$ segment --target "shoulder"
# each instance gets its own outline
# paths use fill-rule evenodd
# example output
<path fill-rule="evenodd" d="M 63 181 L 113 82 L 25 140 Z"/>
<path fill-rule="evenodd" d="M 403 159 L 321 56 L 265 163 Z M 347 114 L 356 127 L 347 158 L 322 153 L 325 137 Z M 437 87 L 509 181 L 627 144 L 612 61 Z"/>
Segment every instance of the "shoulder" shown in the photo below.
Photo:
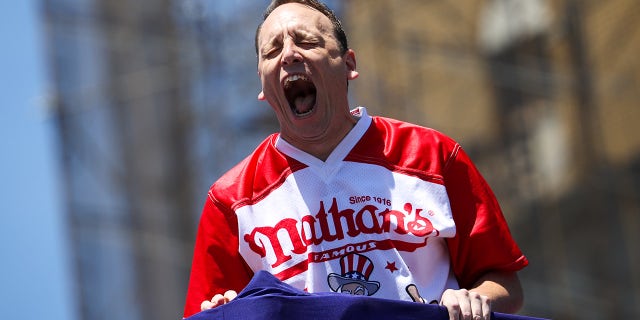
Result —
<path fill-rule="evenodd" d="M 393 166 L 426 170 L 432 172 L 439 172 L 447 161 L 454 156 L 459 148 L 459 144 L 453 139 L 438 130 L 390 118 L 373 116 L 372 124 L 354 150 L 354 155 L 366 158 L 372 158 L 381 159 Z"/>
<path fill-rule="evenodd" d="M 408 140 L 423 145 L 437 146 L 442 145 L 451 147 L 457 144 L 456 141 L 447 135 L 435 129 L 399 120 L 383 117 L 376 116 L 372 117 L 374 126 L 387 137 L 387 140 L 391 142 Z"/>
<path fill-rule="evenodd" d="M 301 164 L 287 157 L 276 149 L 275 142 L 278 138 L 278 134 L 272 134 L 260 143 L 253 152 L 220 177 L 211 187 L 209 191 L 209 197 L 232 208 L 245 203 L 254 201 L 274 186 L 283 181 L 292 171 L 291 168 L 295 168 Z"/>

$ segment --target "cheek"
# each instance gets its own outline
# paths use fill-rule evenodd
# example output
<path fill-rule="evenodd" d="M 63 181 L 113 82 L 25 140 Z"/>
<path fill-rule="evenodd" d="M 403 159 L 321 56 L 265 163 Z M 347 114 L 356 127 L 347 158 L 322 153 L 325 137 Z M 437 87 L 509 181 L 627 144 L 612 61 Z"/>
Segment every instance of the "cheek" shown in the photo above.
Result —
<path fill-rule="evenodd" d="M 259 62 L 258 66 L 259 74 L 260 72 L 263 76 L 265 75 L 267 76 L 274 73 L 277 69 L 278 67 L 276 63 L 275 62 L 276 59 L 270 59 L 272 60 L 268 60 Z"/>
<path fill-rule="evenodd" d="M 261 73 L 260 79 L 263 89 L 267 89 L 274 88 L 279 85 L 279 75 L 275 72 L 270 72 L 265 68 L 262 69 L 260 73 Z"/>

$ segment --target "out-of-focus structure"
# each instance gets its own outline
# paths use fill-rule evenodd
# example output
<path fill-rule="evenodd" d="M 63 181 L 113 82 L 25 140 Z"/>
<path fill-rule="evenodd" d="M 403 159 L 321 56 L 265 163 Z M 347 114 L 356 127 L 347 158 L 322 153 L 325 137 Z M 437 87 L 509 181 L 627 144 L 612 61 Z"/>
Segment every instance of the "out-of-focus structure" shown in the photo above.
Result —
<path fill-rule="evenodd" d="M 457 139 L 472 156 L 499 197 L 514 235 L 532 263 L 521 275 L 526 294 L 524 314 L 559 319 L 633 318 L 640 316 L 640 127 L 640 60 L 640 2 L 633 0 L 588 1 L 566 0 L 403 1 L 353 0 L 329 2 L 343 20 L 357 57 L 360 77 L 350 85 L 353 104 L 367 105 L 371 113 L 406 120 L 438 129 Z M 255 71 L 254 30 L 268 1 L 160 0 L 41 0 L 46 25 L 49 67 L 53 88 L 51 107 L 58 127 L 68 220 L 72 234 L 78 304 L 82 319 L 176 319 L 181 315 L 197 221 L 209 185 L 277 127 L 269 106 L 256 100 L 260 87 Z"/>
<path fill-rule="evenodd" d="M 531 266 L 521 273 L 527 296 L 524 313 L 562 319 L 640 318 L 640 130 L 640 59 L 640 2 L 632 0 L 593 1 L 555 0 L 423 1 L 351 0 L 344 13 L 362 77 L 352 85 L 354 98 L 377 113 L 419 123 L 445 132 L 462 142 L 493 187 L 502 205 L 516 238 L 531 261 Z"/>
<path fill-rule="evenodd" d="M 76 289 L 82 319 L 179 319 L 182 314 L 197 222 L 209 185 L 257 144 L 257 140 L 276 129 L 268 109 L 257 105 L 259 82 L 255 76 L 255 55 L 253 51 L 253 27 L 260 16 L 261 8 L 245 1 L 237 4 L 200 1 L 42 0 L 47 29 L 50 71 L 55 91 L 50 104 L 58 126 L 66 190 L 66 202 L 75 262 Z"/>

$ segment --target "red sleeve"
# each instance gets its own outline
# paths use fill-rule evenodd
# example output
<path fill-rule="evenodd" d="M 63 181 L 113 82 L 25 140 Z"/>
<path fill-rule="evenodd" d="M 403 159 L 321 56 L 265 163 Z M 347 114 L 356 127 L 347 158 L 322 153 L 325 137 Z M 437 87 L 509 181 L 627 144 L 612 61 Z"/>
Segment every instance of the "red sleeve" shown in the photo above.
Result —
<path fill-rule="evenodd" d="M 216 294 L 222 294 L 228 290 L 233 290 L 240 292 L 249 282 L 253 274 L 238 251 L 237 219 L 234 213 L 220 204 L 216 204 L 210 194 L 204 206 L 197 233 L 191 271 L 184 312 L 184 318 L 200 311 L 202 301 L 210 299 Z"/>
<path fill-rule="evenodd" d="M 513 239 L 499 205 L 491 189 L 467 155 L 457 144 L 444 170 L 445 185 L 447 190 L 456 227 L 456 236 L 447 240 L 450 252 L 453 270 L 462 288 L 469 288 L 485 273 L 491 271 L 516 271 L 526 267 L 528 261 Z"/>

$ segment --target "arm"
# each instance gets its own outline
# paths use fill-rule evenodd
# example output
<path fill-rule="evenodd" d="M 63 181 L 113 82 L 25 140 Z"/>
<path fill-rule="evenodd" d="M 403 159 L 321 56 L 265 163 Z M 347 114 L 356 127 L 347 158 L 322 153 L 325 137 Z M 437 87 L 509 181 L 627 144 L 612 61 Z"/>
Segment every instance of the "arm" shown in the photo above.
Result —
<path fill-rule="evenodd" d="M 238 249 L 237 221 L 232 211 L 226 211 L 223 205 L 215 203 L 211 194 L 206 201 L 200 221 L 195 244 L 191 271 L 184 313 L 184 318 L 201 311 L 205 300 L 209 300 L 217 294 L 221 294 L 231 290 L 238 292 L 249 282 L 253 274 L 239 254 Z"/>
<path fill-rule="evenodd" d="M 491 300 L 491 310 L 504 313 L 515 313 L 519 311 L 523 305 L 524 297 L 520 281 L 516 272 L 488 272 L 479 279 L 474 287 L 470 290 L 486 296 Z"/>
<path fill-rule="evenodd" d="M 495 311 L 505 313 L 515 313 L 521 308 L 523 301 L 523 292 L 516 272 L 505 272 L 494 271 L 484 274 L 470 290 L 464 289 L 457 290 L 449 289 L 444 292 L 440 303 L 448 308 L 450 320 L 465 319 L 482 319 L 489 320 L 491 311 Z"/>
<path fill-rule="evenodd" d="M 451 157 L 445 172 L 445 180 L 456 225 L 456 236 L 447 240 L 451 257 L 452 267 L 461 288 L 466 288 L 459 290 L 446 290 L 440 302 L 449 309 L 451 319 L 458 319 L 458 313 L 477 314 L 488 318 L 490 311 L 512 313 L 519 310 L 523 302 L 523 296 L 517 272 L 529 263 L 513 239 L 499 205 L 491 189 L 463 150 L 458 148 Z"/>

